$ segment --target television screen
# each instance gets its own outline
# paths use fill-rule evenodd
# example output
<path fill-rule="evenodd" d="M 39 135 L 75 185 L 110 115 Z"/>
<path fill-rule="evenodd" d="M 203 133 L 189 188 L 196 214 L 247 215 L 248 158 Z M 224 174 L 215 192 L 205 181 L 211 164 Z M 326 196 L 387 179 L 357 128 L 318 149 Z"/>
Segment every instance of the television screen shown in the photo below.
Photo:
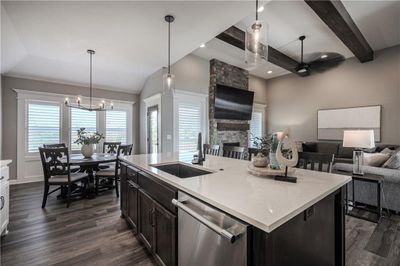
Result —
<path fill-rule="evenodd" d="M 254 92 L 239 89 L 222 85 L 217 85 L 216 89 L 214 111 L 214 119 L 240 120 L 251 120 L 253 103 Z"/>

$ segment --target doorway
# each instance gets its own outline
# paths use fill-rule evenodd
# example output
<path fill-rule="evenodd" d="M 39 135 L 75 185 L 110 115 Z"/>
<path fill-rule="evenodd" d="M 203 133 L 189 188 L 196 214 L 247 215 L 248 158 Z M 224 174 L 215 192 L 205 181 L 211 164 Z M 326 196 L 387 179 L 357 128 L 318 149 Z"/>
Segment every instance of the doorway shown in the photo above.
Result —
<path fill-rule="evenodd" d="M 158 134 L 159 130 L 158 118 L 159 114 L 158 105 L 148 107 L 147 112 L 147 149 L 148 153 L 158 153 L 159 151 L 159 138 Z"/>

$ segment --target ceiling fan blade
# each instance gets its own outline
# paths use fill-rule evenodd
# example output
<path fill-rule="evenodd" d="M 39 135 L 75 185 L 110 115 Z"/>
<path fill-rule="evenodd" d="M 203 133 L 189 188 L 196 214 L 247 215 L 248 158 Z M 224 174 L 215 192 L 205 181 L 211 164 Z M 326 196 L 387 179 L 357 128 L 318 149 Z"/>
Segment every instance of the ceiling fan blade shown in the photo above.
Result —
<path fill-rule="evenodd" d="M 318 57 L 314 60 L 308 63 L 310 65 L 310 69 L 312 72 L 316 72 L 321 73 L 338 66 L 345 61 L 345 59 L 343 55 L 336 53 L 319 53 Z M 327 56 L 323 58 L 323 55 Z"/>

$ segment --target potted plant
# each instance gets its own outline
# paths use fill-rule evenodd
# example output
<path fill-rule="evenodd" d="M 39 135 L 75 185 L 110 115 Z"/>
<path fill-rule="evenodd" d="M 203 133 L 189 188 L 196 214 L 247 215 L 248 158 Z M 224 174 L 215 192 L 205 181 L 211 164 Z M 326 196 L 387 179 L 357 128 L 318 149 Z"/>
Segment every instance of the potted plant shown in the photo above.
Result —
<path fill-rule="evenodd" d="M 93 155 L 94 151 L 94 145 L 99 143 L 102 138 L 103 140 L 103 134 L 100 133 L 96 131 L 95 133 L 89 133 L 85 131 L 85 128 L 80 128 L 77 132 L 77 137 L 78 137 L 75 143 L 82 145 L 81 150 L 82 155 L 86 158 L 89 158 Z"/>

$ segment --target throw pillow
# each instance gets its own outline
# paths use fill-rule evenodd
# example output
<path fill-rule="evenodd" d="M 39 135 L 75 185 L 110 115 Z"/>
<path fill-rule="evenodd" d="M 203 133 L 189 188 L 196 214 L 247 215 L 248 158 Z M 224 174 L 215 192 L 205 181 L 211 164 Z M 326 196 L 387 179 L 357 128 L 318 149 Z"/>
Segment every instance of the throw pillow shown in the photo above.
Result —
<path fill-rule="evenodd" d="M 380 152 L 380 153 L 393 155 L 395 151 L 391 149 L 387 148 L 386 148 L 384 149 Z"/>
<path fill-rule="evenodd" d="M 395 169 L 400 169 L 400 149 L 397 149 L 390 158 L 386 161 L 382 167 L 386 168 Z"/>
<path fill-rule="evenodd" d="M 390 155 L 389 154 L 377 153 L 364 153 L 364 165 L 378 167 L 385 163 L 390 157 Z"/>

